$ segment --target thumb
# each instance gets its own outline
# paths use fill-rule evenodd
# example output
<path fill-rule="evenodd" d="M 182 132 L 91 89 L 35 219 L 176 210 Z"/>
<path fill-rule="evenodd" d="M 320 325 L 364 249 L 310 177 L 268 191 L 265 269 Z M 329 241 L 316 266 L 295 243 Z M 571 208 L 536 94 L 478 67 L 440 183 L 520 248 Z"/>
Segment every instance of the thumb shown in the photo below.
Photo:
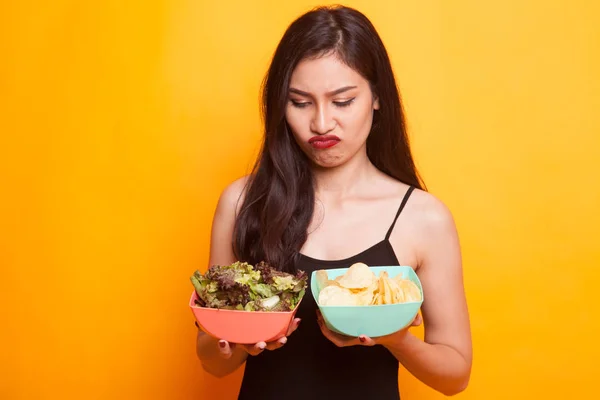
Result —
<path fill-rule="evenodd" d="M 298 327 L 300 323 L 300 318 L 295 318 L 290 325 L 287 332 L 287 336 L 291 335 Z"/>
<path fill-rule="evenodd" d="M 411 326 L 418 326 L 422 324 L 422 318 L 420 314 L 418 312 L 414 319 L 412 323 L 411 322 Z"/>
<path fill-rule="evenodd" d="M 228 342 L 224 340 L 220 340 L 218 343 L 220 354 L 223 358 L 228 359 L 231 357 L 233 351 L 232 348 Z"/>
<path fill-rule="evenodd" d="M 371 338 L 365 335 L 361 335 L 358 337 L 361 345 L 366 346 L 373 346 L 378 343 L 377 342 Z"/>

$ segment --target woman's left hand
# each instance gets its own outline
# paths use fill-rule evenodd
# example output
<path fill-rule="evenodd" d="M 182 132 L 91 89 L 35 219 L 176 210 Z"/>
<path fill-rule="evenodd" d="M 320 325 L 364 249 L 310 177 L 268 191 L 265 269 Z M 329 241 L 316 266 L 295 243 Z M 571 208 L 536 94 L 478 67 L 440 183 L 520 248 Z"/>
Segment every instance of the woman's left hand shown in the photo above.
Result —
<path fill-rule="evenodd" d="M 383 345 L 397 343 L 403 339 L 408 332 L 408 329 L 412 326 L 419 326 L 422 322 L 422 318 L 420 314 L 417 314 L 415 318 L 411 324 L 405 328 L 392 334 L 375 338 L 371 338 L 365 335 L 361 335 L 357 337 L 352 337 L 339 334 L 328 329 L 319 310 L 317 310 L 317 317 L 318 323 L 323 334 L 327 338 L 338 347 L 343 347 L 359 345 L 366 346 L 373 346 L 378 344 Z"/>

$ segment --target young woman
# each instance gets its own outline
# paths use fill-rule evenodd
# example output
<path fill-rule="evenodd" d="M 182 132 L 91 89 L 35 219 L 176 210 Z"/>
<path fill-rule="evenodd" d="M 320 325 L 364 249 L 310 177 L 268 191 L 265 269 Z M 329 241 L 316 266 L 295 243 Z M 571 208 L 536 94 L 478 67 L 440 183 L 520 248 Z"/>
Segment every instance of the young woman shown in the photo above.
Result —
<path fill-rule="evenodd" d="M 449 396 L 465 390 L 470 376 L 472 353 L 469 319 L 463 285 L 460 247 L 453 219 L 448 209 L 422 186 L 409 147 L 399 94 L 386 49 L 371 22 L 358 11 L 345 7 L 322 7 L 306 13 L 291 24 L 278 45 L 264 83 L 263 108 L 265 129 L 264 146 L 252 174 L 232 183 L 222 193 L 214 216 L 209 264 L 228 264 L 238 260 L 254 263 L 265 261 L 285 271 L 346 267 L 358 261 L 370 265 L 411 265 L 421 279 L 425 298 L 421 314 L 426 328 L 424 342 L 406 329 L 383 338 L 345 337 L 329 331 L 323 324 L 312 296 L 306 294 L 285 339 L 248 346 L 220 341 L 198 331 L 197 353 L 206 371 L 218 376 L 226 375 L 246 363 L 239 399 L 379 399 L 399 399 L 398 374 L 399 362 L 423 383 Z M 422 323 L 419 315 L 412 324 Z"/>

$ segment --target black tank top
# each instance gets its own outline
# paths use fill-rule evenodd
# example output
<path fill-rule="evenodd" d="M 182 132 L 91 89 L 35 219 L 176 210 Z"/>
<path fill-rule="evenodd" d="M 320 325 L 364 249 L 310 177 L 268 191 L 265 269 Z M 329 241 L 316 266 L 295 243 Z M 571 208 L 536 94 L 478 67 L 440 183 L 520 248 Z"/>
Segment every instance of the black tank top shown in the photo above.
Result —
<path fill-rule="evenodd" d="M 398 374 L 399 364 L 396 358 L 383 346 L 354 346 L 339 348 L 329 341 L 321 332 L 316 319 L 317 304 L 308 289 L 295 315 L 302 320 L 297 330 L 288 337 L 288 341 L 282 348 L 271 351 L 266 350 L 257 356 L 248 356 L 238 400 L 327 400 L 331 399 L 358 400 L 374 399 L 381 400 L 399 400 Z M 410 187 L 403 199 L 393 222 L 383 240 L 357 255 L 341 260 L 319 260 L 300 254 L 296 265 L 296 269 L 305 270 L 309 277 L 313 270 L 348 267 L 357 262 L 362 262 L 370 266 L 385 266 L 400 265 L 388 238 L 414 187 Z"/>

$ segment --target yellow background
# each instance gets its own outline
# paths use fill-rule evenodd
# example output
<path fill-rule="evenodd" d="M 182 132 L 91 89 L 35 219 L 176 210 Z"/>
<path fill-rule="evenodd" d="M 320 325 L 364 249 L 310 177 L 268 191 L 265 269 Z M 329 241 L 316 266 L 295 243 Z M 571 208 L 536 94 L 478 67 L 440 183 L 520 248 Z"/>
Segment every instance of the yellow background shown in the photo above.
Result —
<path fill-rule="evenodd" d="M 220 381 L 202 374 L 194 353 L 195 326 L 187 302 L 192 289 L 188 277 L 197 268 L 206 268 L 210 225 L 217 198 L 224 185 L 248 171 L 259 142 L 258 88 L 272 53 L 287 24 L 317 2 L 305 1 L 218 2 L 173 0 L 13 2 L 0 4 L 0 179 L 1 346 L 0 399 L 234 399 L 242 372 Z M 459 399 L 593 398 L 598 374 L 598 293 L 600 258 L 600 169 L 594 157 L 600 156 L 600 7 L 591 1 L 378 1 L 348 1 L 371 17 L 388 47 L 404 98 L 416 157 L 430 190 L 448 204 L 455 216 L 463 244 L 465 279 L 473 328 L 474 366 L 470 387 Z M 428 400 L 442 398 L 401 371 L 402 398 Z"/>

